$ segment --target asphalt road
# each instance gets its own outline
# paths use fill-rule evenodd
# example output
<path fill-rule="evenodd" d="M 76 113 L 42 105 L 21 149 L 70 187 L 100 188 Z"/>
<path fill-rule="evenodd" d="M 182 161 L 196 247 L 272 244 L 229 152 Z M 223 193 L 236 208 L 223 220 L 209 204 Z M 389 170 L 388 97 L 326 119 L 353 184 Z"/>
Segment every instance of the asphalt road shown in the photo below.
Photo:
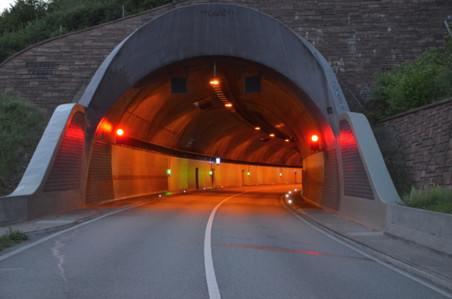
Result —
<path fill-rule="evenodd" d="M 0 298 L 221 298 L 445 298 L 434 291 L 362 255 L 321 233 L 294 216 L 281 205 L 279 196 L 289 188 L 285 187 L 256 187 L 200 192 L 157 199 L 149 203 L 75 227 L 57 235 L 42 236 L 25 244 L 28 248 L 22 247 L 21 252 L 9 251 L 10 256 L 5 259 L 5 253 L 0 253 Z"/>

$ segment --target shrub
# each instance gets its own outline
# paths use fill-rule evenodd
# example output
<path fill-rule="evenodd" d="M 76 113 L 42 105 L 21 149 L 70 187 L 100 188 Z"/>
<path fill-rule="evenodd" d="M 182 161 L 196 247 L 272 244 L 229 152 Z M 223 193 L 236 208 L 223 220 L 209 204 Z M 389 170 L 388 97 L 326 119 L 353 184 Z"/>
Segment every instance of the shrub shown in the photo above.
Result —
<path fill-rule="evenodd" d="M 0 140 L 3 140 L 0 144 L 0 194 L 5 195 L 12 188 L 11 184 L 16 184 L 19 182 L 13 182 L 10 178 L 19 176 L 23 173 L 18 174 L 17 164 L 27 164 L 44 130 L 45 122 L 44 116 L 37 109 L 22 101 L 17 95 L 7 93 L 5 94 L 0 94 Z"/>
<path fill-rule="evenodd" d="M 412 188 L 410 193 L 402 198 L 405 204 L 410 207 L 426 209 L 441 212 L 448 213 L 452 213 L 452 189 L 447 187 L 443 187 L 434 185 L 424 190 L 420 190 Z"/>
<path fill-rule="evenodd" d="M 10 247 L 23 241 L 28 240 L 28 239 L 27 235 L 19 231 L 15 231 L 10 228 L 8 232 L 4 235 L 0 237 L 0 251 L 5 248 Z"/>
<path fill-rule="evenodd" d="M 370 104 L 368 116 L 372 119 L 381 119 L 452 96 L 452 39 L 448 39 L 444 48 L 427 51 L 414 61 L 408 61 L 396 67 L 390 71 L 378 72 L 375 76 L 372 91 L 373 98 Z"/>

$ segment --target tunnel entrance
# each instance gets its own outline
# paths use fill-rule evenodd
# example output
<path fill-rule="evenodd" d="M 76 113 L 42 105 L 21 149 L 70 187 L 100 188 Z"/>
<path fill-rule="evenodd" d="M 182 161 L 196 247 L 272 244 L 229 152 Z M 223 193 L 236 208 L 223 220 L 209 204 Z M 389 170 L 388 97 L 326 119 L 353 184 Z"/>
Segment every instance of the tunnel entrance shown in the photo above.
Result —
<path fill-rule="evenodd" d="M 144 77 L 128 89 L 112 106 L 101 119 L 96 132 L 96 139 L 101 141 L 112 137 L 103 130 L 112 126 L 116 129 L 124 130 L 126 136 L 115 136 L 114 142 L 120 143 L 128 137 L 165 148 L 236 161 L 293 166 L 301 167 L 303 158 L 313 153 L 309 143 L 310 136 L 321 132 L 319 121 L 323 117 L 309 97 L 286 78 L 262 65 L 237 58 L 213 56 L 195 58 L 172 64 Z"/>
<path fill-rule="evenodd" d="M 309 145 L 310 134 L 321 134 L 321 126 L 318 119 L 323 117 L 308 96 L 288 79 L 265 66 L 254 62 L 234 57 L 210 56 L 183 60 L 164 67 L 142 78 L 129 88 L 111 107 L 100 120 L 94 135 L 94 148 L 92 159 L 96 164 L 105 154 L 98 149 L 109 147 L 112 173 L 112 183 L 99 182 L 98 164 L 90 165 L 87 189 L 87 201 L 97 201 L 112 192 L 97 192 L 100 186 L 109 186 L 113 189 L 124 189 L 126 184 L 134 186 L 126 189 L 124 196 L 142 188 L 131 182 L 143 180 L 153 172 L 155 188 L 146 188 L 146 192 L 170 189 L 161 169 L 155 165 L 150 165 L 156 172 L 130 166 L 135 162 L 128 162 L 126 166 L 122 161 L 136 158 L 138 149 L 162 154 L 161 162 L 169 156 L 201 161 L 216 158 L 233 165 L 247 165 L 248 171 L 242 170 L 234 185 L 245 185 L 271 183 L 301 183 L 293 169 L 301 170 L 304 158 L 316 152 Z M 203 167 L 187 168 L 187 178 L 194 172 L 193 189 L 217 187 L 217 176 L 222 185 L 227 184 L 224 176 L 233 174 L 220 173 L 218 163 L 212 163 L 215 167 L 210 168 L 207 181 L 203 180 Z M 273 168 L 272 175 L 264 173 L 259 167 Z M 257 167 L 252 176 L 260 175 L 260 179 L 252 179 L 250 165 Z M 154 155 L 141 153 L 143 160 L 149 160 Z M 188 178 L 182 189 L 189 189 L 191 185 Z M 126 168 L 129 175 L 122 174 Z M 123 134 L 117 135 L 118 129 Z M 94 153 L 101 153 L 100 158 Z M 282 175 L 287 171 L 286 178 Z M 138 172 L 142 174 L 130 175 Z"/>
<path fill-rule="evenodd" d="M 396 202 L 397 196 L 367 120 L 360 114 L 350 113 L 339 84 L 329 64 L 314 47 L 278 21 L 256 10 L 230 4 L 201 4 L 175 9 L 152 20 L 137 30 L 117 46 L 105 60 L 92 78 L 78 104 L 61 105 L 57 108 L 20 184 L 12 196 L 18 196 L 27 203 L 20 206 L 20 214 L 34 217 L 48 213 L 79 207 L 86 201 L 112 200 L 175 190 L 185 192 L 189 189 L 275 183 L 303 183 L 303 195 L 313 201 L 378 227 L 383 226 L 386 207 L 378 199 L 386 198 L 390 202 Z M 310 144 L 309 137 L 315 133 L 319 138 L 316 144 Z"/>
<path fill-rule="evenodd" d="M 88 108 L 91 125 L 88 134 L 92 139 L 92 149 L 88 167 L 86 198 L 96 200 L 95 194 L 109 194 L 108 190 L 102 190 L 102 186 L 109 186 L 116 191 L 117 181 L 132 182 L 137 173 L 144 178 L 155 178 L 149 184 L 155 184 L 157 189 L 183 189 L 189 186 L 206 186 L 205 181 L 211 181 L 211 186 L 225 182 L 224 174 L 213 166 L 204 177 L 204 168 L 199 165 L 198 178 L 194 174 L 194 169 L 182 180 L 187 183 L 171 182 L 170 175 L 143 173 L 143 169 L 130 169 L 125 173 L 119 173 L 118 169 L 127 168 L 122 161 L 132 159 L 126 149 L 131 147 L 154 151 L 178 158 L 132 158 L 143 159 L 142 166 L 152 160 L 154 169 L 167 169 L 171 173 L 172 163 L 182 169 L 188 169 L 191 162 L 176 160 L 182 158 L 200 161 L 219 157 L 226 163 L 245 164 L 245 172 L 232 175 L 234 185 L 246 185 L 271 180 L 262 178 L 274 175 L 277 182 L 301 180 L 301 168 L 308 157 L 308 165 L 316 165 L 303 171 L 304 180 L 309 183 L 308 192 L 320 200 L 324 197 L 323 186 L 328 183 L 330 194 L 336 194 L 330 201 L 335 209 L 339 205 L 339 184 L 335 134 L 339 131 L 337 115 L 348 109 L 337 81 L 329 65 L 318 51 L 278 21 L 257 11 L 236 5 L 222 4 L 201 4 L 175 9 L 149 22 L 126 39 L 109 55 L 93 78 L 79 103 Z M 103 168 L 96 163 L 104 158 L 96 158 L 95 152 L 107 155 L 111 164 Z M 313 133 L 321 136 L 320 147 L 311 148 L 309 138 Z M 124 130 L 124 136 L 110 135 L 111 128 Z M 129 190 L 123 194 L 113 191 L 115 198 L 128 196 Z M 298 168 L 299 176 L 291 175 L 290 167 Z M 273 175 L 267 170 L 252 167 L 273 167 Z M 109 182 L 98 181 L 100 177 L 105 178 Z M 99 177 L 99 171 L 109 173 Z M 253 178 L 258 171 L 260 179 Z M 135 182 L 130 188 L 139 188 Z M 320 151 L 329 153 L 324 156 Z"/>

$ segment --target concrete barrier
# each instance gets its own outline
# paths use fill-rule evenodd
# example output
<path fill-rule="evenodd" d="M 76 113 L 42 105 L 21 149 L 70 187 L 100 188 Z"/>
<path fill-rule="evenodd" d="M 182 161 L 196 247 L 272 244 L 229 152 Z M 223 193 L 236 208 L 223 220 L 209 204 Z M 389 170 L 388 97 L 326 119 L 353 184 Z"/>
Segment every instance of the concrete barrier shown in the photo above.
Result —
<path fill-rule="evenodd" d="M 438 251 L 452 255 L 452 215 L 448 214 L 413 208 L 392 204 L 386 204 L 386 222 L 384 230 L 387 234 L 393 235 Z"/>

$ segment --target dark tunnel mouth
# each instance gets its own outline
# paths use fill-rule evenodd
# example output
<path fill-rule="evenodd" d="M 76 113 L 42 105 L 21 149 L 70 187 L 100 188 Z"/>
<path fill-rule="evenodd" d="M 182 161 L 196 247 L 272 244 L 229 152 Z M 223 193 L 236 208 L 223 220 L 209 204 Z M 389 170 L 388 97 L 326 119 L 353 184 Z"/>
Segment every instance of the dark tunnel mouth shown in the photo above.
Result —
<path fill-rule="evenodd" d="M 309 141 L 311 134 L 321 135 L 322 128 L 327 122 L 314 103 L 303 91 L 287 78 L 266 66 L 252 61 L 235 57 L 215 56 L 203 56 L 177 61 L 145 76 L 132 85 L 112 106 L 106 113 L 97 127 L 96 139 L 115 143 L 122 142 L 115 134 L 105 134 L 102 129 L 106 124 L 114 128 L 122 128 L 127 132 L 126 137 L 173 151 L 190 153 L 237 161 L 271 165 L 300 166 L 304 158 L 313 154 Z M 213 78 L 220 79 L 220 90 L 208 82 Z M 232 103 L 232 108 L 225 107 L 225 103 Z"/>

